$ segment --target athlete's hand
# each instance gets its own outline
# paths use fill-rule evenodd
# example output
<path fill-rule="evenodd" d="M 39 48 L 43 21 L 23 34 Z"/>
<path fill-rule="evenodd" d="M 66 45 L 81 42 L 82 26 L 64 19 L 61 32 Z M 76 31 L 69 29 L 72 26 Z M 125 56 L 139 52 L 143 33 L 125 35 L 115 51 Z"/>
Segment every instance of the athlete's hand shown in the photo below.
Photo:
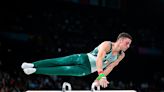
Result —
<path fill-rule="evenodd" d="M 96 87 L 100 86 L 99 80 L 96 79 L 93 83 L 93 85 L 94 83 Z"/>
<path fill-rule="evenodd" d="M 108 86 L 109 82 L 108 82 L 106 77 L 102 77 L 99 81 L 100 86 L 104 88 L 106 88 Z"/>

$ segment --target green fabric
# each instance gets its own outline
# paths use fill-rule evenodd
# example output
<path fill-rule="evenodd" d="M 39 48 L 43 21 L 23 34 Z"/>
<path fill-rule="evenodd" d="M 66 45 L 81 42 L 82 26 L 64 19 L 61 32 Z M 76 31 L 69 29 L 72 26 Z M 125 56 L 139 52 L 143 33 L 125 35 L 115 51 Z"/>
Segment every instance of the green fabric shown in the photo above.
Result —
<path fill-rule="evenodd" d="M 63 57 L 49 59 L 41 60 L 34 62 L 33 62 L 35 69 L 36 67 L 36 72 L 34 73 L 38 74 L 53 75 L 73 76 L 83 76 L 87 75 L 91 73 L 91 69 L 87 54 L 74 54 L 72 55 L 71 55 Z"/>
<path fill-rule="evenodd" d="M 98 75 L 100 76 L 97 77 L 97 80 L 99 80 L 103 77 L 105 77 L 105 74 L 102 73 Z"/>

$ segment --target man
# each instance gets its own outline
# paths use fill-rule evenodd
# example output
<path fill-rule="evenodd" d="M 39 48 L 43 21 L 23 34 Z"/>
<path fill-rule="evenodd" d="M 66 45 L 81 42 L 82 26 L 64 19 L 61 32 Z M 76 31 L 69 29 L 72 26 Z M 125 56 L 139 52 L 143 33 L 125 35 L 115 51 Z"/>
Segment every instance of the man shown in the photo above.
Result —
<path fill-rule="evenodd" d="M 34 73 L 37 74 L 55 75 L 74 76 L 84 76 L 92 73 L 97 71 L 98 72 L 98 76 L 95 81 L 97 83 L 103 87 L 105 88 L 109 82 L 107 81 L 106 76 L 112 71 L 114 67 L 118 65 L 121 60 L 125 57 L 125 51 L 129 48 L 132 41 L 132 37 L 127 33 L 123 32 L 119 34 L 117 39 L 115 42 L 107 41 L 102 42 L 101 44 L 92 51 L 89 53 L 85 53 L 75 54 L 63 57 L 49 59 L 41 60 L 32 63 L 28 63 L 24 62 L 21 66 L 25 74 L 29 75 Z"/>

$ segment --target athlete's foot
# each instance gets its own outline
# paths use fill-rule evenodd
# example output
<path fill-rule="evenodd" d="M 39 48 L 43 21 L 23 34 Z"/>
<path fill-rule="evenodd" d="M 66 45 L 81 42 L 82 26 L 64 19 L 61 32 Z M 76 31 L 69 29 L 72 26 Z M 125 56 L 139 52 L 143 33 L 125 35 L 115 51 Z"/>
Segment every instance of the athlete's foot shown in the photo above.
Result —
<path fill-rule="evenodd" d="M 23 69 L 27 68 L 31 68 L 35 66 L 34 65 L 33 63 L 28 63 L 24 62 L 23 64 L 22 62 L 21 68 Z"/>
<path fill-rule="evenodd" d="M 36 68 L 27 68 L 23 69 L 24 73 L 28 75 L 32 74 L 32 73 L 36 72 Z"/>

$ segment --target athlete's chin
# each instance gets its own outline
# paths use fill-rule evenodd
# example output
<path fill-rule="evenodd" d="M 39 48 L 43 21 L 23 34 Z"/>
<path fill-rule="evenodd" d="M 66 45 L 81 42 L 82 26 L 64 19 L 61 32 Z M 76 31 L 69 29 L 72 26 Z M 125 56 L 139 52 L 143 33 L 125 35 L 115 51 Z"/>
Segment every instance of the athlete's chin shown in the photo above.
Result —
<path fill-rule="evenodd" d="M 122 50 L 124 52 L 127 50 Z"/>
<path fill-rule="evenodd" d="M 126 48 L 122 50 L 124 51 L 124 52 L 128 49 Z"/>

